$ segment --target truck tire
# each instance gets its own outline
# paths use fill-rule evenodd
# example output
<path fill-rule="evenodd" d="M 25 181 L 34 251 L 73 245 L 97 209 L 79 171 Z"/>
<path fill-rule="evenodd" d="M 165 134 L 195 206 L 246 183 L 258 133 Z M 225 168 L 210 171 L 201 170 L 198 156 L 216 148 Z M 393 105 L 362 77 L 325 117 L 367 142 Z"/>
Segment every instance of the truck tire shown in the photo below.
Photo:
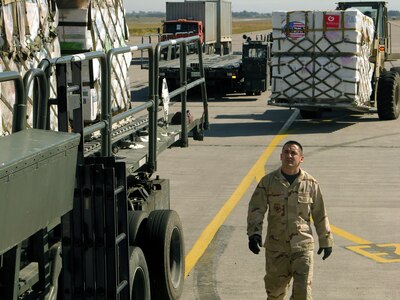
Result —
<path fill-rule="evenodd" d="M 400 74 L 400 67 L 393 67 L 389 70 L 395 72 L 396 72 Z"/>
<path fill-rule="evenodd" d="M 184 275 L 184 250 L 182 225 L 178 215 L 174 210 L 157 210 L 150 213 L 147 223 L 147 238 L 146 247 L 144 252 L 149 268 L 152 299 L 158 299 L 162 300 L 169 299 L 179 299 L 183 291 Z"/>
<path fill-rule="evenodd" d="M 382 74 L 379 79 L 377 95 L 377 108 L 379 119 L 384 120 L 393 120 L 398 118 L 400 113 L 400 76 L 398 72 L 393 71 L 389 71 Z"/>
<path fill-rule="evenodd" d="M 315 110 L 308 110 L 300 109 L 300 114 L 303 119 L 317 119 L 322 117 L 322 111 L 321 109 Z"/>
<path fill-rule="evenodd" d="M 141 211 L 128 211 L 129 243 L 130 246 L 136 246 L 143 247 L 143 246 L 145 242 L 146 226 L 147 219 L 148 217 L 148 213 Z"/>
<path fill-rule="evenodd" d="M 131 300 L 151 300 L 151 294 L 149 274 L 148 267 L 146 262 L 145 257 L 142 251 L 139 247 L 130 247 L 130 253 L 131 251 L 129 263 L 130 277 L 130 290 Z"/>

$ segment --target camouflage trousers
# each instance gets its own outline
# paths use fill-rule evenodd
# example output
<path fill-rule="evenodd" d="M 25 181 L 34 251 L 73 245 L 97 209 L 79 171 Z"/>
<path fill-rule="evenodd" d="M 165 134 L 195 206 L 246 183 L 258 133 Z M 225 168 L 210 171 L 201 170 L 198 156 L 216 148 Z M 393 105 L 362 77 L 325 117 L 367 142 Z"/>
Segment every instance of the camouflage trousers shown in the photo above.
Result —
<path fill-rule="evenodd" d="M 283 300 L 288 291 L 291 279 L 293 278 L 292 293 L 290 299 L 297 300 L 312 300 L 311 291 L 311 287 L 313 272 L 313 251 L 308 251 L 291 253 L 271 251 L 266 250 L 266 274 L 264 278 L 266 291 L 268 296 L 267 300 Z"/>

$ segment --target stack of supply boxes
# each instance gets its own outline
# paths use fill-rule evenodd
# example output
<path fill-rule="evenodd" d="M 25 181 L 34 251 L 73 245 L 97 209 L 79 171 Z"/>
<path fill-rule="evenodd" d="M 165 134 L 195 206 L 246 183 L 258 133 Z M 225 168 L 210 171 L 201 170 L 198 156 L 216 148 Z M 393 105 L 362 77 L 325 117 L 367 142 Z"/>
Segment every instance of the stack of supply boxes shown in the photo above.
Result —
<path fill-rule="evenodd" d="M 2 25 L 0 29 L 0 72 L 11 71 L 15 71 L 23 76 L 29 69 L 37 67 L 40 61 L 45 58 L 60 57 L 60 47 L 56 32 L 56 28 L 58 24 L 58 11 L 54 0 L 28 0 L 24 1 L 8 0 L 3 0 L 0 5 L 0 14 L 2 21 Z M 15 100 L 15 88 L 13 82 L 4 82 L 0 84 L 0 136 L 11 133 L 12 123 L 12 111 Z M 28 91 L 29 100 L 27 110 L 28 124 L 32 126 L 32 91 Z M 57 127 L 56 111 L 53 107 L 50 115 L 52 127 Z M 55 94 L 55 85 L 53 79 L 50 93 L 53 98 Z"/>
<path fill-rule="evenodd" d="M 122 0 L 73 0 L 57 0 L 59 10 L 60 20 L 57 30 L 63 55 L 68 54 L 81 53 L 87 51 L 107 51 L 113 48 L 123 47 L 127 45 L 128 31 L 125 20 L 125 12 L 123 6 Z M 130 104 L 130 89 L 129 85 L 128 72 L 131 60 L 131 53 L 117 56 L 112 62 L 111 84 L 112 109 L 114 114 L 128 109 Z M 82 73 L 88 75 L 83 78 L 83 89 L 84 117 L 86 121 L 93 121 L 99 116 L 101 105 L 101 98 L 100 65 L 98 60 L 93 60 L 91 67 L 89 69 L 89 63 L 85 62 L 82 67 L 85 71 Z M 89 82 L 92 77 L 93 82 Z"/>
<path fill-rule="evenodd" d="M 122 0 L 9 0 L 5 0 L 0 2 L 0 15 L 3 21 L 0 34 L 0 72 L 7 71 L 15 71 L 23 76 L 30 69 L 38 66 L 41 60 L 45 58 L 55 58 L 63 55 L 81 53 L 89 51 L 106 51 L 110 49 L 125 46 L 128 35 L 128 30 L 126 26 L 125 13 Z M 98 60 L 93 60 L 93 64 L 89 69 L 89 63 L 83 63 L 83 87 L 84 117 L 89 123 L 99 117 L 101 98 L 100 66 Z M 113 63 L 111 95 L 113 102 L 113 114 L 125 110 L 130 106 L 130 97 L 128 73 L 132 54 L 117 56 Z M 15 100 L 15 90 L 13 82 L 5 82 L 0 84 L 0 136 L 12 133 L 12 111 Z M 32 126 L 32 97 L 33 91 L 28 91 L 28 105 L 27 110 L 28 126 Z M 51 106 L 50 123 L 51 129 L 57 129 L 57 115 L 56 106 Z M 54 75 L 51 79 L 50 98 L 56 98 L 56 84 Z"/>
<path fill-rule="evenodd" d="M 324 104 L 331 105 L 342 104 L 350 106 L 366 106 L 372 92 L 371 83 L 372 72 L 369 60 L 374 33 L 373 20 L 357 10 L 347 10 L 345 11 L 309 11 L 273 12 L 272 85 L 272 94 L 271 98 L 277 102 L 287 101 L 289 103 Z"/>

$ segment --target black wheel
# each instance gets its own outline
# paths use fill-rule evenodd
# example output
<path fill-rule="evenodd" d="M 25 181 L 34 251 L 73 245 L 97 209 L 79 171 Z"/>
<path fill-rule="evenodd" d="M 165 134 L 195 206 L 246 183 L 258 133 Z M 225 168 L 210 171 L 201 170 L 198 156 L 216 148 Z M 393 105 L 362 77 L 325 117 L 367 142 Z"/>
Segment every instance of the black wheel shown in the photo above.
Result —
<path fill-rule="evenodd" d="M 384 73 L 380 76 L 378 85 L 377 102 L 377 108 L 379 119 L 384 120 L 393 120 L 398 118 L 400 113 L 400 77 L 399 73 L 393 71 L 389 71 Z"/>
<path fill-rule="evenodd" d="M 147 238 L 146 247 L 144 252 L 149 268 L 152 299 L 179 299 L 183 291 L 184 275 L 184 248 L 182 224 L 177 213 L 171 210 L 158 210 L 150 213 L 147 223 Z"/>
<path fill-rule="evenodd" d="M 258 96 L 261 95 L 261 91 L 256 91 L 255 94 L 256 95 Z"/>
<path fill-rule="evenodd" d="M 303 119 L 317 119 L 322 117 L 322 111 L 321 109 L 315 110 L 308 110 L 300 109 L 300 114 Z"/>
<path fill-rule="evenodd" d="M 142 251 L 139 247 L 130 247 L 131 254 L 129 262 L 130 278 L 130 290 L 131 300 L 151 300 L 151 294 L 149 274 L 148 267 L 146 263 L 145 257 Z"/>
<path fill-rule="evenodd" d="M 199 141 L 203 141 L 204 139 L 204 131 L 200 128 L 198 127 L 200 126 L 196 126 L 193 131 L 193 139 Z"/>
<path fill-rule="evenodd" d="M 138 246 L 143 247 L 143 246 L 145 242 L 146 226 L 147 216 L 148 218 L 148 213 L 141 211 L 128 211 L 128 216 L 129 238 L 129 245 L 132 246 Z"/>
<path fill-rule="evenodd" d="M 400 67 L 393 67 L 389 70 L 395 72 L 396 72 L 400 74 Z"/>
<path fill-rule="evenodd" d="M 246 92 L 246 96 L 252 96 L 253 94 L 253 92 L 251 91 L 246 91 L 245 94 Z"/>

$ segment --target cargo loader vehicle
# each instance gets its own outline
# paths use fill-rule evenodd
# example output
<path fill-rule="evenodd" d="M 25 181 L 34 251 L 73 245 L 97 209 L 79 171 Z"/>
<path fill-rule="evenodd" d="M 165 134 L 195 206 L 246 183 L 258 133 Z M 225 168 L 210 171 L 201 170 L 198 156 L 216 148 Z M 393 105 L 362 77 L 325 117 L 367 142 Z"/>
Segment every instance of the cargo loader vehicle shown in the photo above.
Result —
<path fill-rule="evenodd" d="M 258 36 L 254 40 L 246 35 L 242 36 L 245 40 L 242 46 L 242 58 L 243 80 L 243 89 L 248 96 L 254 95 L 260 95 L 269 88 L 271 56 L 271 46 L 270 35 Z"/>
<path fill-rule="evenodd" d="M 165 102 L 161 114 L 158 93 L 160 52 L 173 44 L 186 49 L 188 43 L 202 49 L 198 36 L 158 43 L 130 46 L 126 44 L 128 31 L 125 22 L 123 0 L 62 0 L 16 1 L 2 1 L 1 8 L 2 17 L 0 63 L 0 237 L 0 300 L 32 299 L 179 299 L 183 289 L 185 261 L 183 228 L 178 214 L 170 208 L 169 180 L 157 174 L 157 159 L 164 150 L 188 146 L 189 137 L 201 141 L 208 126 L 207 102 L 203 68 L 197 81 L 188 84 L 185 78 L 186 52 L 182 50 L 182 79 L 177 89 L 170 92 L 181 96 L 179 112 L 172 114 Z M 146 99 L 131 99 L 129 71 L 132 54 L 138 51 L 145 51 L 148 58 L 148 93 Z M 201 85 L 203 106 L 188 118 L 187 91 Z"/>
<path fill-rule="evenodd" d="M 362 112 L 377 112 L 380 120 L 390 120 L 397 119 L 400 113 L 400 76 L 398 67 L 387 68 L 387 62 L 392 62 L 400 59 L 400 53 L 392 53 L 391 42 L 391 29 L 387 13 L 387 3 L 382 1 L 364 1 L 359 2 L 338 2 L 336 11 L 316 12 L 288 12 L 284 15 L 278 12 L 273 13 L 273 36 L 274 40 L 272 54 L 272 94 L 268 103 L 275 106 L 299 108 L 303 118 L 313 118 L 320 117 L 324 109 L 344 109 Z"/>
<path fill-rule="evenodd" d="M 249 96 L 254 95 L 260 95 L 269 88 L 270 74 L 271 44 L 270 40 L 265 36 L 259 35 L 254 40 L 250 37 L 244 36 L 245 41 L 242 45 L 242 54 L 235 54 L 219 55 L 215 54 L 203 55 L 203 61 L 206 83 L 208 91 L 213 92 L 226 94 L 227 93 L 244 93 Z M 180 70 L 178 66 L 180 60 L 176 59 L 170 60 L 160 60 L 160 76 L 166 79 L 169 87 L 176 87 L 180 82 Z M 197 55 L 188 55 L 187 61 L 188 67 L 188 80 L 192 81 L 197 79 L 200 73 L 198 59 Z"/>
<path fill-rule="evenodd" d="M 267 67 L 267 61 L 270 57 L 270 49 L 271 43 L 264 38 L 257 41 L 249 39 L 243 45 L 242 53 L 232 53 L 232 20 L 231 1 L 209 1 L 166 2 L 166 20 L 163 24 L 163 33 L 159 35 L 158 40 L 163 41 L 173 38 L 189 36 L 198 36 L 202 42 L 203 60 L 207 87 L 209 91 L 225 94 L 230 93 L 244 93 L 248 95 L 259 94 L 267 89 L 267 79 L 269 71 Z M 180 47 L 173 45 L 163 50 L 160 64 L 160 76 L 166 79 L 168 86 L 174 88 L 178 86 L 180 81 L 179 56 Z M 197 59 L 195 48 L 188 44 L 186 50 L 187 54 L 188 76 L 189 82 L 198 79 L 199 73 L 199 63 Z M 142 68 L 146 68 L 146 64 L 142 58 Z"/>
<path fill-rule="evenodd" d="M 3 300 L 30 299 L 179 299 L 182 292 L 184 277 L 184 249 L 183 230 L 178 214 L 170 209 L 169 180 L 153 176 L 157 170 L 157 157 L 163 150 L 175 147 L 187 147 L 189 134 L 198 140 L 203 140 L 203 132 L 208 126 L 207 102 L 203 69 L 198 80 L 189 84 L 182 78 L 183 86 L 171 92 L 181 96 L 180 122 L 171 123 L 172 115 L 159 113 L 158 78 L 159 57 L 162 50 L 174 43 L 185 49 L 187 44 L 197 42 L 199 49 L 201 45 L 198 36 L 159 43 L 155 48 L 150 44 L 116 48 L 105 51 L 94 51 L 42 60 L 37 67 L 28 70 L 24 76 L 14 71 L 0 72 L 0 83 L 11 82 L 16 90 L 11 134 L 0 137 L 0 192 L 1 196 L 0 283 L 0 295 Z M 112 62 L 117 56 L 144 50 L 149 52 L 149 91 L 148 100 L 119 113 L 112 112 L 111 73 L 115 71 Z M 86 67 L 89 61 L 97 61 L 101 71 L 101 113 L 98 120 L 86 124 L 84 117 L 83 78 L 88 76 Z M 201 85 L 203 100 L 203 113 L 189 122 L 185 116 L 188 108 L 186 102 L 187 90 Z M 33 91 L 33 126 L 27 124 L 28 91 Z M 52 131 L 49 121 L 50 108 L 57 108 L 58 127 Z M 56 97 L 52 98 L 49 91 L 52 77 L 56 83 Z M 182 71 L 186 68 L 183 58 Z"/>
<path fill-rule="evenodd" d="M 204 55 L 203 60 L 207 89 L 209 91 L 217 91 L 222 93 L 237 92 L 242 92 L 243 74 L 242 68 L 241 55 L 230 54 L 221 56 L 217 54 L 213 54 L 211 55 Z M 175 88 L 180 84 L 180 76 L 179 59 L 172 59 L 174 60 L 160 61 L 160 77 L 167 79 L 168 87 Z M 188 81 L 190 82 L 198 79 L 200 75 L 198 56 L 196 55 L 187 55 L 188 73 Z"/>

